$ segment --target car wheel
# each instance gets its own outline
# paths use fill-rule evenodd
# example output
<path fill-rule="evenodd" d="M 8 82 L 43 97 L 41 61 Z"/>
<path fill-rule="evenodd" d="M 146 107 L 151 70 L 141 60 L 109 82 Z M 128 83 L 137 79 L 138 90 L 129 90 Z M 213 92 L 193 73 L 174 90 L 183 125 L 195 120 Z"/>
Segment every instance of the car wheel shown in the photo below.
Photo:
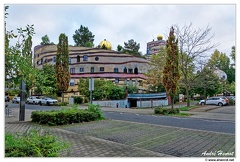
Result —
<path fill-rule="evenodd" d="M 218 103 L 218 106 L 223 106 L 223 103 L 219 102 L 221 103 Z"/>
<path fill-rule="evenodd" d="M 201 105 L 204 105 L 206 103 L 202 102 L 201 101 Z"/>
<path fill-rule="evenodd" d="M 43 105 L 41 104 L 43 103 L 39 102 L 40 105 Z"/>
<path fill-rule="evenodd" d="M 49 106 L 50 106 L 49 102 L 47 102 L 46 105 Z"/>

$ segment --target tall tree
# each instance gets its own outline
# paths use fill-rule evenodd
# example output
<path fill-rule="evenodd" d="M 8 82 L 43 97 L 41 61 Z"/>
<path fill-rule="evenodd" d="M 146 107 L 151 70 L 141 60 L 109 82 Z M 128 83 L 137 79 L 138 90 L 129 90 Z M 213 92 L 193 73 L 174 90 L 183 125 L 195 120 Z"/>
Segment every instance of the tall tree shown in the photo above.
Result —
<path fill-rule="evenodd" d="M 169 36 L 166 45 L 166 51 L 167 55 L 166 56 L 166 60 L 163 71 L 163 77 L 162 81 L 168 95 L 171 99 L 171 106 L 173 109 L 174 105 L 174 96 L 176 95 L 178 88 L 178 81 L 180 77 L 179 68 L 179 58 L 178 43 L 178 39 L 177 41 L 174 34 L 174 30 L 173 26 L 170 30 Z"/>
<path fill-rule="evenodd" d="M 46 35 L 41 38 L 42 40 L 43 41 L 39 44 L 44 45 L 55 44 L 52 42 L 50 42 L 50 40 L 48 36 L 49 35 Z"/>
<path fill-rule="evenodd" d="M 95 45 L 93 44 L 95 35 L 93 35 L 91 31 L 89 31 L 88 27 L 85 27 L 81 25 L 79 29 L 76 30 L 74 36 L 73 34 L 73 39 L 75 43 L 76 46 L 91 47 L 92 47 Z"/>
<path fill-rule="evenodd" d="M 68 38 L 65 34 L 61 33 L 59 37 L 59 42 L 57 46 L 56 63 L 56 78 L 58 90 L 62 93 L 62 102 L 64 102 L 64 92 L 67 91 L 69 84 L 70 80 L 69 63 L 69 57 L 68 42 Z"/>
<path fill-rule="evenodd" d="M 180 59 L 179 65 L 180 63 L 180 69 L 182 77 L 181 79 L 184 86 L 186 90 L 187 102 L 187 106 L 190 106 L 190 97 L 189 93 L 191 89 L 192 85 L 199 76 L 197 75 L 193 75 L 193 71 L 197 71 L 202 68 L 202 65 L 207 63 L 203 61 L 206 60 L 206 52 L 216 47 L 218 45 L 216 44 L 212 44 L 211 41 L 212 37 L 213 39 L 213 35 L 210 35 L 211 30 L 208 26 L 204 29 L 198 28 L 200 29 L 193 29 L 192 24 L 191 22 L 189 25 L 184 25 L 182 28 L 177 25 L 174 26 L 176 35 L 178 39 L 179 51 L 180 55 Z M 194 66 L 193 68 L 193 64 L 194 62 Z M 193 70 L 191 69 L 194 68 Z"/>

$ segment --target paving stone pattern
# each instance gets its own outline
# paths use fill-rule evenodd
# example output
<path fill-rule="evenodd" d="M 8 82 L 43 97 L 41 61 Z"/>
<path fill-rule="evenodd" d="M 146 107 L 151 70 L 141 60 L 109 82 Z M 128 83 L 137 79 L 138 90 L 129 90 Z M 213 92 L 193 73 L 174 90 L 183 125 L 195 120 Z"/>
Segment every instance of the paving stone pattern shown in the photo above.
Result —
<path fill-rule="evenodd" d="M 88 123 L 83 123 L 80 127 L 76 125 L 61 127 L 63 129 L 80 134 L 88 136 L 92 136 L 98 138 L 123 144 L 152 151 L 179 157 L 201 157 L 203 152 L 207 151 L 208 152 L 212 151 L 213 152 L 221 150 L 226 153 L 229 152 L 235 152 L 235 135 L 215 132 L 193 130 L 180 128 L 160 126 L 147 124 L 109 120 L 107 120 L 94 123 L 96 122 Z"/>
<path fill-rule="evenodd" d="M 62 140 L 69 142 L 72 147 L 68 150 L 64 150 L 61 154 L 62 157 L 169 157 L 173 156 L 178 157 L 201 157 L 203 152 L 213 152 L 221 150 L 226 153 L 229 152 L 235 152 L 235 135 L 215 132 L 192 130 L 188 129 L 146 124 L 137 123 L 112 120 L 105 120 L 103 121 L 98 121 L 86 123 L 74 124 L 65 126 L 47 127 L 41 127 L 41 129 L 50 131 Z M 33 124 L 29 122 L 10 122 L 5 124 L 5 132 L 23 132 L 27 130 L 39 128 L 39 125 Z"/>

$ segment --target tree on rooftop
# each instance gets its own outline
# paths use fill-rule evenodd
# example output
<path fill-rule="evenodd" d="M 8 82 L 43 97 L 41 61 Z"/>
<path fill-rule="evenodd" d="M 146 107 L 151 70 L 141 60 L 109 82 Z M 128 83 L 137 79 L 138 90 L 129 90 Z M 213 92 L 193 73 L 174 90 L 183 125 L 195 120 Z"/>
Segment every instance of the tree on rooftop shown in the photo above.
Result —
<path fill-rule="evenodd" d="M 50 40 L 48 36 L 49 35 L 46 35 L 41 38 L 42 40 L 43 41 L 39 44 L 44 45 L 55 44 L 52 42 L 50 42 Z"/>
<path fill-rule="evenodd" d="M 89 31 L 88 27 L 85 27 L 81 25 L 79 29 L 76 30 L 74 36 L 73 34 L 73 39 L 74 41 L 76 46 L 88 47 L 92 47 L 95 45 L 93 44 L 95 35 L 93 35 L 91 31 Z"/>
<path fill-rule="evenodd" d="M 68 38 L 65 34 L 61 33 L 59 37 L 59 42 L 57 46 L 56 63 L 56 76 L 58 90 L 62 93 L 62 102 L 64 102 L 64 92 L 67 91 L 69 84 L 70 80 L 69 65 L 69 57 L 68 42 Z"/>
<path fill-rule="evenodd" d="M 171 100 L 171 106 L 173 109 L 174 103 L 174 96 L 176 95 L 178 88 L 178 81 L 180 77 L 179 68 L 179 61 L 178 40 L 176 40 L 174 33 L 174 29 L 173 26 L 170 30 L 169 36 L 166 45 L 166 54 L 167 52 L 165 63 L 163 70 L 163 74 L 162 81 L 168 96 L 170 96 Z"/>

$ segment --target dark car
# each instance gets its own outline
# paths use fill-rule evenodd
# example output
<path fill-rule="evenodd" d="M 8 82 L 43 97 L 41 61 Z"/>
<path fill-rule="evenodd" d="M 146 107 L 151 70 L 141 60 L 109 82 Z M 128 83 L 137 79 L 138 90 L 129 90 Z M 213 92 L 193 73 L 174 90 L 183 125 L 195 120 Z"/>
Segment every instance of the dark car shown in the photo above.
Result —
<path fill-rule="evenodd" d="M 5 102 L 9 102 L 10 100 L 8 96 L 5 96 Z"/>

